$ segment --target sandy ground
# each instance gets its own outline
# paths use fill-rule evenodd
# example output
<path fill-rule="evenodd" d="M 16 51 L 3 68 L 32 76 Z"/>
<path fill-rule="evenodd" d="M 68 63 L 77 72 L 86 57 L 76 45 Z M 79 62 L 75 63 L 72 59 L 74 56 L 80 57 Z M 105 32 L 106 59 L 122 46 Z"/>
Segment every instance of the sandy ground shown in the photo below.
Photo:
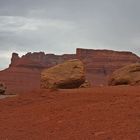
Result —
<path fill-rule="evenodd" d="M 9 97 L 14 97 L 18 95 L 0 95 L 0 99 L 8 98 Z"/>
<path fill-rule="evenodd" d="M 140 86 L 135 87 L 127 86 L 121 86 L 119 87 L 95 87 L 91 89 L 60 90 L 52 92 L 45 90 L 40 91 L 36 91 L 31 93 L 22 94 L 18 96 L 10 98 L 0 99 L 0 140 L 140 140 Z"/>

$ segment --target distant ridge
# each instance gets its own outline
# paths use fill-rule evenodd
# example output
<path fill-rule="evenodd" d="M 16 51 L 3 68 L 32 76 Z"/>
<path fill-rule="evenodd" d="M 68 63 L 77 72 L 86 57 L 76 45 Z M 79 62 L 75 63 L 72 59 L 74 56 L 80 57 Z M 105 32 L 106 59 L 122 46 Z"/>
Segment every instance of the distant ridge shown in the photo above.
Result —
<path fill-rule="evenodd" d="M 140 57 L 139 57 L 135 54 L 131 52 L 124 51 L 104 50 L 97 50 L 89 49 L 77 48 L 76 50 L 76 54 L 68 54 L 60 55 L 50 54 L 46 54 L 43 52 L 36 52 L 32 53 L 30 52 L 20 57 L 17 53 L 13 53 L 12 55 L 11 62 L 8 68 L 0 72 L 0 81 L 3 81 L 8 86 L 8 90 L 11 91 L 11 90 L 15 92 L 23 92 L 28 90 L 32 90 L 39 89 L 40 87 L 40 73 L 42 69 L 51 67 L 61 63 L 67 60 L 74 59 L 80 59 L 84 64 L 86 73 L 86 77 L 90 82 L 92 86 L 100 86 L 107 85 L 108 76 L 115 70 L 129 64 L 133 63 L 140 62 Z"/>

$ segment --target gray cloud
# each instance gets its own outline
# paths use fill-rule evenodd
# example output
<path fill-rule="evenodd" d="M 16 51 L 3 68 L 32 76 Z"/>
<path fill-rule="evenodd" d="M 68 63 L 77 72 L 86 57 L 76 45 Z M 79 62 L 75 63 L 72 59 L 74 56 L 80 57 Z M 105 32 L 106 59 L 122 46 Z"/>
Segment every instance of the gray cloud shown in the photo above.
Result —
<path fill-rule="evenodd" d="M 30 51 L 44 51 L 50 53 L 74 53 L 76 47 L 99 49 L 108 49 L 123 50 L 132 51 L 140 55 L 140 27 L 139 29 L 140 21 L 139 15 L 140 11 L 140 0 L 70 0 L 32 0 L 0 0 L 0 53 L 5 54 L 0 58 L 4 63 L 0 65 L 3 69 L 9 62 L 11 52 L 15 51 L 21 54 Z"/>

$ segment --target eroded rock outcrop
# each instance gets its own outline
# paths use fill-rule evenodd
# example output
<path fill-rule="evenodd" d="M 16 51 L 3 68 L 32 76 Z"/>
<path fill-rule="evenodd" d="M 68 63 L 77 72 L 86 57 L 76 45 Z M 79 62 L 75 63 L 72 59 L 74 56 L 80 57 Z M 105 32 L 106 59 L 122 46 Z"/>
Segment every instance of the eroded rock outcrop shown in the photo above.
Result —
<path fill-rule="evenodd" d="M 67 60 L 74 59 L 76 58 L 76 55 L 74 54 L 70 54 L 58 55 L 50 54 L 46 54 L 43 52 L 36 52 L 32 53 L 31 52 L 27 53 L 28 54 L 21 56 L 23 57 L 19 57 L 18 54 L 14 53 L 12 55 L 10 67 L 19 67 L 34 68 L 42 69 L 45 68 L 49 68 L 58 64 L 62 63 Z"/>
<path fill-rule="evenodd" d="M 26 53 L 28 54 L 24 55 L 21 57 L 16 53 L 14 53 L 12 54 L 11 63 L 8 68 L 2 71 L 0 71 L 0 81 L 4 82 L 7 86 L 7 90 L 8 92 L 17 93 L 17 94 L 27 92 L 32 90 L 36 90 L 40 89 L 40 77 L 41 71 L 45 68 L 49 68 L 56 65 L 57 64 L 62 63 L 67 60 L 74 59 L 76 55 L 72 54 L 57 55 L 51 54 L 46 54 L 43 52 L 37 52 L 33 53 Z"/>
<path fill-rule="evenodd" d="M 45 70 L 41 73 L 41 87 L 44 88 L 48 89 L 59 88 L 63 89 L 72 88 L 79 88 L 85 81 L 85 77 L 84 66 L 82 62 L 78 60 L 74 59 L 75 60 L 70 60 L 65 62 L 61 64 L 59 64 L 55 66 Z"/>
<path fill-rule="evenodd" d="M 112 86 L 117 85 L 140 85 L 140 63 L 138 63 L 134 64 L 128 65 L 124 67 L 119 69 L 114 72 L 113 73 L 110 78 L 109 81 L 109 85 L 114 85 Z"/>
<path fill-rule="evenodd" d="M 11 91 L 11 90 L 18 93 L 29 90 L 35 90 L 40 88 L 40 77 L 41 71 L 45 68 L 49 68 L 56 65 L 64 62 L 65 61 L 73 59 L 78 59 L 82 61 L 84 65 L 86 73 L 86 78 L 92 86 L 98 85 L 96 86 L 103 86 L 108 84 L 108 76 L 114 71 L 126 65 L 138 62 L 140 62 L 140 58 L 134 54 L 130 52 L 122 52 L 107 50 L 101 50 L 81 49 L 77 49 L 76 54 L 66 54 L 62 55 L 46 54 L 43 52 L 28 53 L 20 57 L 17 53 L 13 53 L 10 66 L 6 69 L 2 71 L 0 71 L 0 81 L 4 82 L 7 86 L 7 90 Z"/>
<path fill-rule="evenodd" d="M 140 58 L 136 55 L 131 52 L 123 52 L 108 50 L 101 50 L 83 49 L 77 49 L 76 55 L 77 53 L 77 58 L 81 60 L 84 63 L 86 71 L 86 78 L 91 84 L 91 86 L 98 85 L 96 86 L 100 86 L 107 85 L 108 81 L 108 76 L 113 72 L 118 69 L 126 65 L 132 64 L 138 62 L 140 62 Z"/>

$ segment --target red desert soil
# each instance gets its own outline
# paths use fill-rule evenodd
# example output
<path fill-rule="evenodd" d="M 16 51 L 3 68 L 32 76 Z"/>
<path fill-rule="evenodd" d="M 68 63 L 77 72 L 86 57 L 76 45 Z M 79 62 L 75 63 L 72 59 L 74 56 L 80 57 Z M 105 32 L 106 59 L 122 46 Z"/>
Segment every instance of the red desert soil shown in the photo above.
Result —
<path fill-rule="evenodd" d="M 0 100 L 0 140 L 140 140 L 140 86 L 130 87 L 132 86 L 120 86 L 116 87 L 95 87 L 92 89 L 85 89 L 63 90 L 52 92 L 46 90 L 38 91 L 26 94 L 22 94 L 16 97 L 8 98 Z"/>

